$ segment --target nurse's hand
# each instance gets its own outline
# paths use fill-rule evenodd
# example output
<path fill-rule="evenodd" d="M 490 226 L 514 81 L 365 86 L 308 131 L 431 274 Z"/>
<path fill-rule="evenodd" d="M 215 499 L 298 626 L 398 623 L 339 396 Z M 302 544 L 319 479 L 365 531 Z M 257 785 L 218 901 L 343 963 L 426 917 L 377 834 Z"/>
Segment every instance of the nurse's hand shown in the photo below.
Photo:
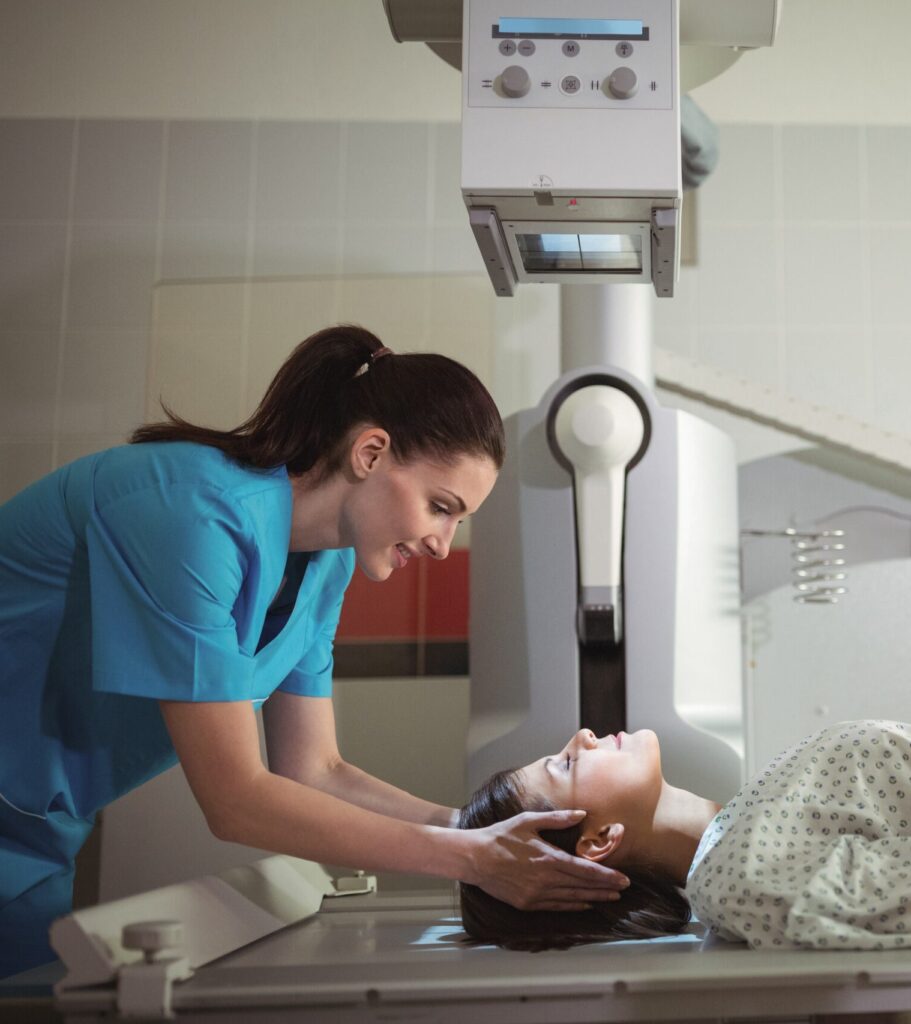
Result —
<path fill-rule="evenodd" d="M 475 838 L 472 855 L 473 877 L 464 880 L 478 886 L 494 897 L 522 910 L 572 911 L 587 909 L 592 903 L 620 899 L 620 892 L 630 884 L 622 873 L 588 860 L 570 855 L 541 839 L 538 833 L 542 830 L 562 829 L 579 823 L 585 812 L 561 810 L 543 813 L 526 812 L 494 825 L 472 831 Z"/>

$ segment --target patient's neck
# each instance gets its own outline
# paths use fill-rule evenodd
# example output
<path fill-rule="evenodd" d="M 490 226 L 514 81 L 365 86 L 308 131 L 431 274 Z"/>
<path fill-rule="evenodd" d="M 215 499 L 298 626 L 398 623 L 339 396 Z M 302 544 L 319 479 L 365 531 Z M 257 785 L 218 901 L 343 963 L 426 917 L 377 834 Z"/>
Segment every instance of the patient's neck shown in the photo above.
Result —
<path fill-rule="evenodd" d="M 662 789 L 651 825 L 651 834 L 634 838 L 628 853 L 629 862 L 646 860 L 656 868 L 663 871 L 680 886 L 685 885 L 688 872 L 703 833 L 720 809 L 720 805 L 688 791 L 673 787 L 663 781 Z"/>

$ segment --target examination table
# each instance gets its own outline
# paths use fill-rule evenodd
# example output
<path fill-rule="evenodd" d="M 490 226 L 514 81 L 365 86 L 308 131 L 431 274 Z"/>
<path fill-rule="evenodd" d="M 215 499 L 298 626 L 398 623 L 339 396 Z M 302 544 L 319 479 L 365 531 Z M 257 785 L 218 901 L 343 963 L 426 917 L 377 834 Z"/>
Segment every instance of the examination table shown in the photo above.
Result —
<path fill-rule="evenodd" d="M 210 1024 L 253 1022 L 452 1022 L 477 1024 L 651 1021 L 800 1021 L 827 1014 L 877 1014 L 911 1009 L 911 952 L 762 952 L 707 937 L 695 923 L 683 935 L 647 941 L 589 945 L 566 951 L 533 954 L 464 945 L 454 892 L 376 893 L 370 877 L 332 879 L 321 866 L 287 857 L 270 857 L 251 865 L 73 913 L 55 923 L 50 936 L 68 973 L 54 988 L 55 1011 L 72 1024 L 131 1019 L 175 1019 Z"/>

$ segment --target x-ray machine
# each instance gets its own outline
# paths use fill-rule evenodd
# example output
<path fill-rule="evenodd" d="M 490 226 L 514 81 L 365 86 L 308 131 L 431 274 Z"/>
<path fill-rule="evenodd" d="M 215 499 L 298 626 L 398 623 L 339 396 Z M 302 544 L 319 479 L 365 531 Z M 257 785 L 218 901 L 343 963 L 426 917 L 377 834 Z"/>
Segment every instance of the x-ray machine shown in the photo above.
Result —
<path fill-rule="evenodd" d="M 733 61 L 737 48 L 772 44 L 777 24 L 778 0 L 613 0 L 512 0 L 388 0 L 389 23 L 397 39 L 422 39 L 463 71 L 463 195 L 496 293 L 506 297 L 525 282 L 561 283 L 563 372 L 537 405 L 508 419 L 510 459 L 473 529 L 472 616 L 485 628 L 472 630 L 471 781 L 557 746 L 582 724 L 601 732 L 648 725 L 660 732 L 666 768 L 677 783 L 724 800 L 737 788 L 742 770 L 735 468 L 731 442 L 712 426 L 656 402 L 650 365 L 650 292 L 672 296 L 679 258 L 681 188 L 679 77 L 689 58 L 710 76 Z M 911 979 L 904 954 L 792 952 L 758 955 L 741 946 L 704 941 L 698 924 L 682 937 L 532 955 L 461 945 L 459 921 L 448 898 L 375 893 L 365 878 L 331 880 L 317 864 L 272 857 L 250 866 L 72 914 L 55 924 L 51 938 L 68 972 L 56 987 L 58 1010 L 73 1023 L 118 1019 L 378 1021 L 576 1021 L 804 1019 L 815 1013 L 890 1011 L 908 1007 Z"/>

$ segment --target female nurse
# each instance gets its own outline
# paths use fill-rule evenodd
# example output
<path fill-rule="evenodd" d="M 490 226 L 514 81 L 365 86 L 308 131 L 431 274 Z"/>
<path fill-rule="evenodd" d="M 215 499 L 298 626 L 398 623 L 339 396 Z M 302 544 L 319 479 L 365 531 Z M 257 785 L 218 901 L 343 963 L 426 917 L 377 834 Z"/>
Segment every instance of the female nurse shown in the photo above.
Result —
<path fill-rule="evenodd" d="M 137 429 L 130 444 L 83 458 L 45 477 L 0 507 L 0 977 L 54 958 L 46 938 L 50 921 L 70 910 L 74 859 L 101 807 L 179 761 L 213 833 L 221 839 L 285 854 L 366 869 L 420 872 L 469 882 L 518 907 L 568 909 L 616 897 L 624 876 L 556 850 L 536 837 L 540 829 L 566 826 L 579 818 L 573 811 L 523 815 L 492 827 L 460 832 L 457 812 L 405 793 L 345 763 L 337 749 L 331 698 L 332 644 L 344 592 L 356 562 L 372 580 L 382 581 L 417 557 L 446 558 L 457 523 L 477 509 L 493 486 L 504 456 L 503 425 L 488 392 L 468 369 L 440 355 L 394 354 L 366 329 L 341 325 L 321 331 L 298 346 L 278 372 L 252 418 L 229 432 L 195 426 L 176 417 Z M 269 767 L 261 762 L 255 709 L 262 705 Z"/>

